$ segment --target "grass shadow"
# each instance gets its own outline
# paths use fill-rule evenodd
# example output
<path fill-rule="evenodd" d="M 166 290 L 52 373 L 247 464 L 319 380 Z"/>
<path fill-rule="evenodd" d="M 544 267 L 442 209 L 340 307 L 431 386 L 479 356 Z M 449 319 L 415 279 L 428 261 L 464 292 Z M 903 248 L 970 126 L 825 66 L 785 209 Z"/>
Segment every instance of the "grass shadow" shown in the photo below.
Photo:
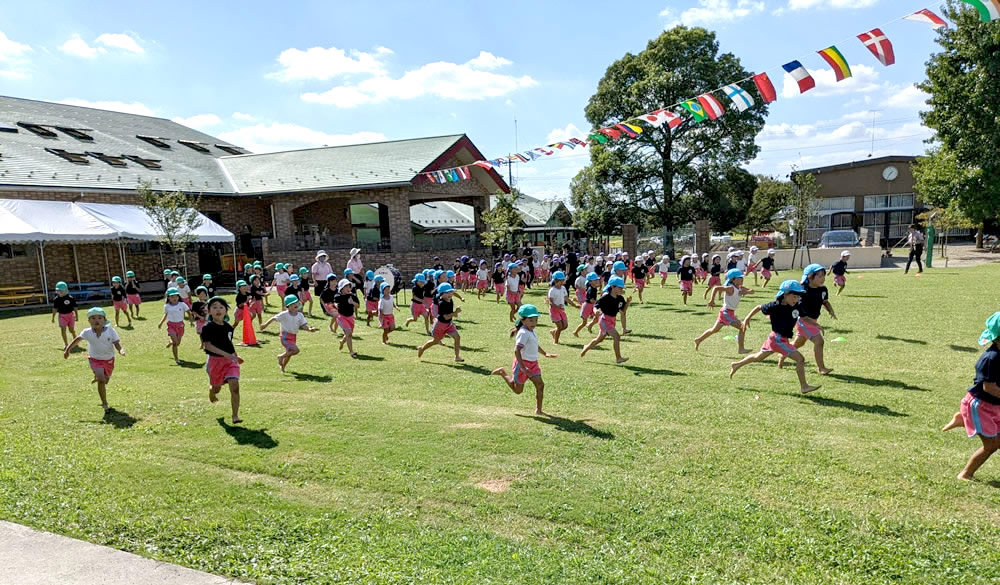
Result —
<path fill-rule="evenodd" d="M 101 424 L 108 424 L 118 429 L 125 429 L 130 428 L 136 424 L 140 419 L 134 417 L 125 412 L 111 408 L 105 412 L 101 422 Z"/>
<path fill-rule="evenodd" d="M 811 395 L 804 395 L 799 397 L 819 405 L 825 406 L 842 408 L 853 411 L 892 417 L 907 417 L 907 414 L 894 411 L 885 406 L 877 405 L 868 405 Z"/>
<path fill-rule="evenodd" d="M 224 418 L 220 417 L 217 421 L 227 434 L 234 438 L 239 445 L 250 445 L 262 449 L 271 449 L 278 446 L 279 443 L 268 434 L 265 429 L 255 430 L 236 425 L 230 425 L 225 422 Z"/>
<path fill-rule="evenodd" d="M 668 340 L 672 340 L 672 338 L 666 336 L 660 335 L 649 334 L 639 333 L 630 333 L 623 338 L 633 337 L 645 339 Z"/>
<path fill-rule="evenodd" d="M 625 369 L 634 372 L 634 375 L 639 376 L 645 374 L 669 376 L 686 376 L 689 374 L 666 369 L 661 369 L 630 365 L 626 363 L 621 366 Z"/>
<path fill-rule="evenodd" d="M 148 320 L 144 317 L 139 316 L 135 316 L 134 318 L 133 316 L 133 321 L 145 321 Z"/>
<path fill-rule="evenodd" d="M 492 370 L 479 366 L 472 365 L 467 363 L 451 363 L 429 362 L 424 362 L 430 364 L 443 366 L 455 369 L 466 371 L 472 373 L 484 375 L 488 375 L 492 374 Z"/>
<path fill-rule="evenodd" d="M 261 335 L 269 336 L 273 337 L 278 335 L 279 334 L 273 331 L 267 330 L 261 331 L 259 330 L 255 332 L 258 336 Z"/>
<path fill-rule="evenodd" d="M 517 416 L 524 418 L 529 418 L 547 424 L 552 425 L 562 431 L 586 435 L 604 440 L 611 440 L 615 438 L 613 433 L 595 428 L 587 423 L 587 419 L 572 420 L 567 418 L 550 415 L 524 415 L 518 414 Z"/>
<path fill-rule="evenodd" d="M 366 355 L 358 353 L 355 358 L 360 361 L 384 361 L 385 358 L 381 356 Z"/>
<path fill-rule="evenodd" d="M 205 363 L 199 363 L 181 359 L 176 363 L 181 367 L 191 369 L 199 369 L 204 367 Z"/>
<path fill-rule="evenodd" d="M 854 330 L 850 329 L 846 329 L 830 327 L 826 327 L 825 330 L 831 332 L 845 334 L 849 334 L 854 333 Z"/>
<path fill-rule="evenodd" d="M 888 387 L 900 389 L 927 392 L 930 390 L 917 386 L 913 385 L 897 380 L 869 378 L 845 374 L 831 373 L 828 377 L 851 383 L 860 384 L 875 387 Z"/>
<path fill-rule="evenodd" d="M 296 372 L 288 372 L 298 381 L 316 382 L 325 383 L 331 382 L 333 379 L 331 375 L 319 375 Z"/>
<path fill-rule="evenodd" d="M 902 338 L 880 334 L 876 335 L 876 339 L 890 341 L 898 341 L 910 344 L 923 345 L 927 345 L 927 341 L 914 339 Z"/>
<path fill-rule="evenodd" d="M 386 345 L 390 347 L 402 348 L 407 349 L 415 350 L 416 348 L 415 346 L 404 344 L 388 342 Z"/>
<path fill-rule="evenodd" d="M 885 299 L 889 297 L 882 295 L 861 295 L 849 294 L 845 294 L 841 296 L 853 298 L 872 299 Z"/>
<path fill-rule="evenodd" d="M 978 350 L 975 348 L 973 348 L 951 344 L 950 349 L 954 351 L 968 353 L 978 353 Z"/>

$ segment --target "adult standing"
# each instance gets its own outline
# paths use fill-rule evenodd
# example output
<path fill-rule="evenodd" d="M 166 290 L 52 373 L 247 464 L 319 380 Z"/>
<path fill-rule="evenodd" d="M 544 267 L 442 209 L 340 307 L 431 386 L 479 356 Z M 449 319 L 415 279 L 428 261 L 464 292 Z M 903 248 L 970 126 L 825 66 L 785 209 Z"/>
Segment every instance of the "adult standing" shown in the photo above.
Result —
<path fill-rule="evenodd" d="M 918 274 L 922 272 L 922 266 L 921 257 L 923 253 L 925 238 L 924 234 L 920 231 L 918 224 L 912 224 L 909 228 L 909 233 L 907 238 L 907 242 L 909 249 L 909 255 L 904 274 L 908 272 L 913 261 L 916 260 L 918 268 Z"/>
<path fill-rule="evenodd" d="M 360 257 L 361 249 L 356 247 L 351 249 L 349 253 L 350 257 L 345 268 L 351 269 L 352 272 L 353 282 L 356 289 L 363 284 L 364 273 L 364 267 Z"/>
<path fill-rule="evenodd" d="M 577 268 L 579 265 L 579 260 L 575 250 L 570 248 L 568 245 L 564 247 L 564 256 L 569 269 L 568 272 L 569 275 L 576 275 Z M 575 288 L 575 282 L 571 285 Z"/>
<path fill-rule="evenodd" d="M 323 250 L 319 250 L 315 257 L 315 261 L 312 265 L 310 270 L 315 283 L 314 295 L 318 298 L 326 288 L 328 275 L 333 272 L 332 267 L 329 263 L 327 253 Z"/>

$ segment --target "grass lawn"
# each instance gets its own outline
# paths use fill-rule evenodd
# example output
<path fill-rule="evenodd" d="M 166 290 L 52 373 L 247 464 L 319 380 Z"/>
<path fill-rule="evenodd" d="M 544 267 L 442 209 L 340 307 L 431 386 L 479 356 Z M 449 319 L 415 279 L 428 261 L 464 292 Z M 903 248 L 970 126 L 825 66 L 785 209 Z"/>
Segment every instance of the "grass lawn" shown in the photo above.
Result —
<path fill-rule="evenodd" d="M 134 330 L 119 329 L 129 355 L 118 359 L 108 396 L 119 414 L 104 422 L 83 351 L 63 361 L 58 329 L 45 314 L 0 320 L 3 343 L 0 389 L 0 518 L 257 583 L 864 584 L 894 583 L 965 584 L 1000 582 L 1000 459 L 988 461 L 973 484 L 954 479 L 978 444 L 959 430 L 940 434 L 970 384 L 983 320 L 997 308 L 982 285 L 1000 277 L 1000 265 L 903 275 L 901 271 L 852 273 L 845 296 L 832 299 L 841 320 L 822 319 L 829 327 L 827 359 L 835 374 L 821 381 L 810 362 L 810 381 L 825 384 L 815 395 L 800 396 L 793 372 L 776 370 L 774 359 L 726 377 L 737 346 L 719 333 L 694 353 L 692 339 L 716 319 L 703 303 L 683 308 L 676 287 L 649 290 L 646 303 L 629 311 L 633 334 L 622 344 L 629 363 L 616 367 L 609 343 L 579 359 L 583 339 L 569 337 L 556 360 L 543 360 L 548 418 L 535 418 L 533 391 L 517 396 L 488 371 L 512 361 L 506 307 L 468 297 L 459 320 L 467 362 L 458 366 L 447 348 L 435 347 L 418 362 L 414 348 L 425 339 L 418 328 L 394 333 L 387 348 L 361 323 L 356 347 L 364 359 L 351 361 L 319 319 L 320 333 L 299 332 L 300 354 L 282 377 L 277 368 L 278 335 L 262 333 L 263 348 L 243 348 L 243 427 L 230 427 L 227 389 L 216 406 L 208 403 L 204 359 L 190 327 L 181 349 L 183 366 L 170 361 L 157 302 L 147 302 Z M 756 318 L 747 345 L 757 348 L 768 331 L 765 317 Z M 771 294 L 758 294 L 740 305 L 741 317 Z M 547 316 L 538 336 L 550 351 Z M 543 290 L 535 289 L 527 298 L 541 305 Z"/>

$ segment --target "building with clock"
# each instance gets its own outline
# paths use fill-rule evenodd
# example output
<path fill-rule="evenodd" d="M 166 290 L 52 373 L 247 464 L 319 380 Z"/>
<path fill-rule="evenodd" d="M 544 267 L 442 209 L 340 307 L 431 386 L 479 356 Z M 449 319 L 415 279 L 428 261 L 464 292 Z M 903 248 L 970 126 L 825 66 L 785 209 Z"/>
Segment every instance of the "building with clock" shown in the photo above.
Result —
<path fill-rule="evenodd" d="M 814 242 L 819 240 L 823 233 L 830 230 L 869 228 L 881 233 L 881 245 L 893 244 L 905 235 L 908 227 L 925 207 L 915 193 L 912 166 L 917 157 L 896 155 L 798 171 L 814 175 L 819 189 L 817 214 L 813 217 L 808 230 L 808 240 Z"/>

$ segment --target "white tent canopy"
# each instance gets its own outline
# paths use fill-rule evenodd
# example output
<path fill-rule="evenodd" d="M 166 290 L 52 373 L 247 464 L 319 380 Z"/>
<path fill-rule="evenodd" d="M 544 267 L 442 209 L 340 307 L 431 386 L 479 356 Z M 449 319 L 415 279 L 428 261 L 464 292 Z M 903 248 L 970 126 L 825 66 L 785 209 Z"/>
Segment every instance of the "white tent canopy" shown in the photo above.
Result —
<path fill-rule="evenodd" d="M 127 205 L 26 200 L 0 199 L 0 242 L 8 243 L 23 242 L 56 242 L 73 243 L 111 241 L 123 239 L 154 241 L 162 239 L 162 232 L 158 231 L 150 218 L 140 206 Z M 234 243 L 235 237 L 232 233 L 200 213 L 201 224 L 194 232 L 194 242 Z"/>

